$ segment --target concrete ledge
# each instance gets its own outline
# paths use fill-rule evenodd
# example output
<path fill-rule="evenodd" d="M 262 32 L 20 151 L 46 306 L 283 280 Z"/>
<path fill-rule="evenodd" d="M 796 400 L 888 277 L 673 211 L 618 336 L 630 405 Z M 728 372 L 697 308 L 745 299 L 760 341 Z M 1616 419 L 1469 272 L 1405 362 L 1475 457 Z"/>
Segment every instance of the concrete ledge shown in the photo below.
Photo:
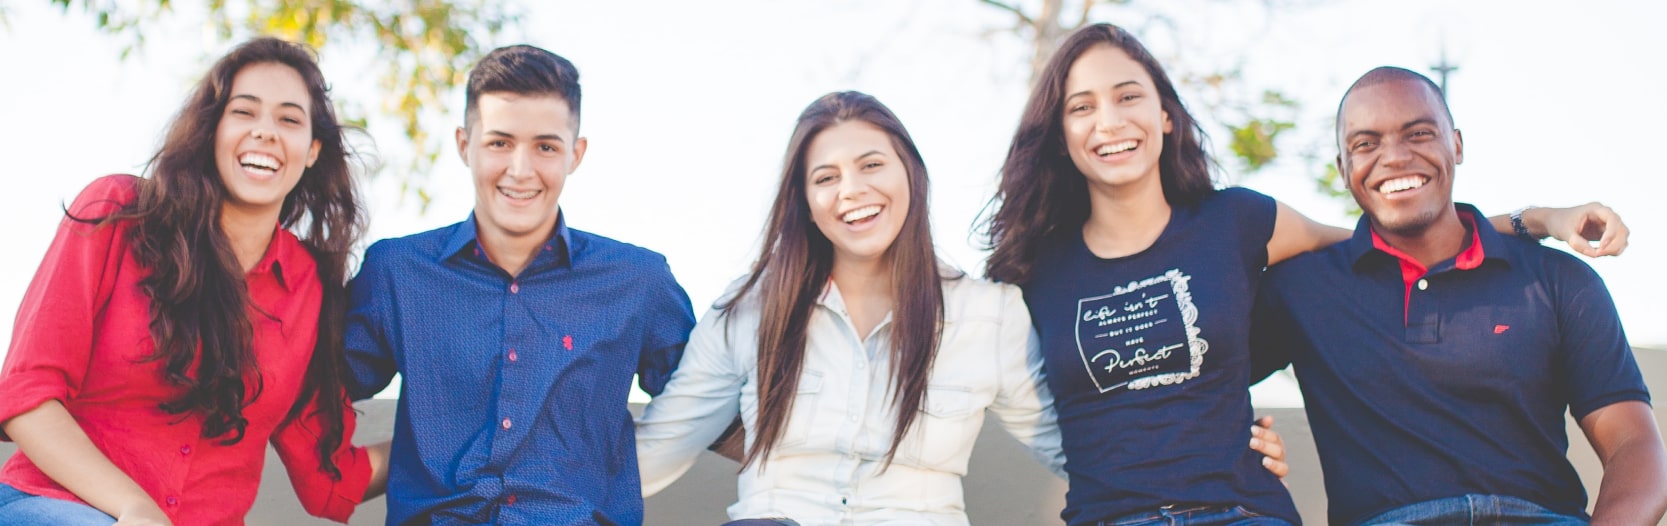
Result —
<path fill-rule="evenodd" d="M 975 524 L 1004 525 L 1062 525 L 1057 516 L 1063 505 L 1066 483 L 1047 472 L 993 421 L 987 421 L 975 448 L 965 487 L 968 513 Z M 670 488 L 647 501 L 647 525 L 716 525 L 726 521 L 725 508 L 736 500 L 735 477 L 738 464 L 711 453 L 704 453 L 693 469 Z M 1275 415 L 1276 427 L 1286 438 L 1292 472 L 1287 480 L 1303 517 L 1311 524 L 1325 524 L 1325 494 L 1311 434 L 1302 409 L 1268 409 L 1257 413 Z M 332 524 L 304 514 L 274 453 L 269 450 L 260 495 L 247 521 L 252 525 L 306 526 Z M 358 405 L 362 413 L 355 439 L 358 444 L 389 439 L 395 411 L 393 401 L 371 400 Z M 1570 455 L 1590 493 L 1595 495 L 1602 468 L 1580 429 L 1570 420 L 1569 425 Z M 1667 393 L 1667 351 L 1639 349 L 1637 355 L 1653 393 Z M 351 520 L 352 525 L 381 525 L 385 517 L 383 500 L 374 500 L 361 507 Z M 0 457 L 10 456 L 15 447 L 12 443 L 0 443 Z M 1658 421 L 1667 421 L 1667 413 L 1658 405 L 1656 412 Z"/>

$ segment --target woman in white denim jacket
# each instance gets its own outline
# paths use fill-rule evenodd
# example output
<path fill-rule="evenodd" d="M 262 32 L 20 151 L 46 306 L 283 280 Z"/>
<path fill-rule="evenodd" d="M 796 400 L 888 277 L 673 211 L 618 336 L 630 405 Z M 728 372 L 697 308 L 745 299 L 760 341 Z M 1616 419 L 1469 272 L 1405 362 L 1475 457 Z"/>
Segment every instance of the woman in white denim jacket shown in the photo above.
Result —
<path fill-rule="evenodd" d="M 1028 313 L 1016 287 L 972 279 L 937 262 L 929 235 L 926 170 L 910 136 L 893 114 L 872 96 L 844 91 L 819 98 L 802 113 L 790 142 L 780 187 L 768 223 L 762 253 L 749 275 L 736 283 L 695 328 L 679 366 L 662 394 L 653 399 L 636 425 L 637 447 L 645 496 L 671 485 L 739 414 L 745 429 L 745 454 L 738 484 L 739 501 L 728 509 L 731 518 L 786 517 L 803 524 L 967 525 L 961 483 L 986 408 L 1051 471 L 1063 477 L 1059 433 Z"/>

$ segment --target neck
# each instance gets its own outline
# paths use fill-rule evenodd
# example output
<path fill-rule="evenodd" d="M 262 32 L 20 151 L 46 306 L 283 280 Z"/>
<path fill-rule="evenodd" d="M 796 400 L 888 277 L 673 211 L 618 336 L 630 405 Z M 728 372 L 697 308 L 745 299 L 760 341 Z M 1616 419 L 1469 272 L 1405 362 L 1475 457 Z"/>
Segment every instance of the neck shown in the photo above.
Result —
<path fill-rule="evenodd" d="M 1104 258 L 1124 257 L 1143 251 L 1155 242 L 1169 222 L 1172 209 L 1164 197 L 1160 180 L 1156 177 L 1146 177 L 1139 183 L 1114 188 L 1090 183 L 1090 215 L 1082 230 L 1084 242 L 1095 255 Z"/>
<path fill-rule="evenodd" d="M 490 261 L 513 277 L 518 276 L 538 253 L 549 239 L 530 236 L 512 236 L 493 231 L 483 231 L 477 227 L 477 237 L 483 250 Z M 551 230 L 541 230 L 553 234 Z"/>
<path fill-rule="evenodd" d="M 269 212 L 253 212 L 227 205 L 222 208 L 220 220 L 223 233 L 227 238 L 242 270 L 246 273 L 253 268 L 264 256 L 272 240 L 278 217 L 278 210 L 274 209 Z"/>
<path fill-rule="evenodd" d="M 1385 243 L 1413 258 L 1426 268 L 1455 257 L 1464 249 L 1468 236 L 1468 231 L 1459 218 L 1456 211 L 1450 208 L 1433 222 L 1416 231 L 1394 232 L 1380 228 L 1374 223 L 1374 230 Z"/>
<path fill-rule="evenodd" d="M 840 290 L 847 303 L 851 303 L 853 299 L 878 298 L 889 300 L 892 294 L 892 268 L 890 262 L 884 258 L 858 261 L 836 258 L 831 273 L 831 278 Z"/>

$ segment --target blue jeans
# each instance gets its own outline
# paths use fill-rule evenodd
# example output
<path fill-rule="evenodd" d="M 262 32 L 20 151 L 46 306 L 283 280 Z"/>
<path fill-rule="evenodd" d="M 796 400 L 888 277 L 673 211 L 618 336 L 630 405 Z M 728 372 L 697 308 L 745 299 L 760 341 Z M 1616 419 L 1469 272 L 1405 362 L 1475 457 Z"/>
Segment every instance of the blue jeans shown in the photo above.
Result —
<path fill-rule="evenodd" d="M 1137 513 L 1099 522 L 1099 526 L 1290 526 L 1289 522 L 1280 518 L 1263 516 L 1247 510 L 1242 506 L 1199 506 L 1179 508 L 1174 506 L 1166 506 L 1154 511 Z"/>
<path fill-rule="evenodd" d="M 1559 514 L 1526 500 L 1507 496 L 1471 494 L 1462 496 L 1432 500 L 1396 508 L 1360 523 L 1364 525 L 1587 525 L 1589 520 L 1578 517 Z"/>
<path fill-rule="evenodd" d="M 115 523 L 115 518 L 85 504 L 49 497 L 38 496 L 25 493 L 5 484 L 0 484 L 0 526 L 22 525 L 109 526 Z"/>

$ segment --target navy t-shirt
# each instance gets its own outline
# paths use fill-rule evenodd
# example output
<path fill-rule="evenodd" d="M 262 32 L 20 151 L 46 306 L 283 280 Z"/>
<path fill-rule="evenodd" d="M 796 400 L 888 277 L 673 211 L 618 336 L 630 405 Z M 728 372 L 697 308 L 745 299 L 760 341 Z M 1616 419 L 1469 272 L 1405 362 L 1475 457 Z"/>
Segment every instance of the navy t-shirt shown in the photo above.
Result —
<path fill-rule="evenodd" d="M 1561 514 L 1585 517 L 1586 494 L 1567 456 L 1565 410 L 1578 419 L 1611 403 L 1650 399 L 1612 301 L 1602 281 L 1588 265 L 1565 253 L 1499 234 L 1472 206 L 1459 204 L 1481 246 L 1480 262 L 1464 255 L 1405 275 L 1396 256 L 1375 247 L 1364 218 L 1351 240 L 1287 260 L 1268 271 L 1258 302 L 1252 340 L 1257 377 L 1294 362 L 1324 473 L 1331 524 L 1354 524 L 1400 506 L 1472 493 L 1506 495 L 1528 500 Z"/>
<path fill-rule="evenodd" d="M 1253 416 L 1248 394 L 1250 367 L 1248 346 L 1250 313 L 1277 212 L 1273 199 L 1248 189 L 1232 188 L 1217 192 L 1192 205 L 1174 207 L 1168 225 L 1152 246 L 1137 254 L 1114 259 L 1098 258 L 1086 248 L 1079 229 L 1070 229 L 1045 242 L 1023 293 L 1038 331 L 1062 432 L 1069 486 L 1063 518 L 1074 526 L 1172 505 L 1240 505 L 1255 513 L 1300 521 L 1286 487 L 1261 465 L 1261 455 L 1247 448 Z"/>

